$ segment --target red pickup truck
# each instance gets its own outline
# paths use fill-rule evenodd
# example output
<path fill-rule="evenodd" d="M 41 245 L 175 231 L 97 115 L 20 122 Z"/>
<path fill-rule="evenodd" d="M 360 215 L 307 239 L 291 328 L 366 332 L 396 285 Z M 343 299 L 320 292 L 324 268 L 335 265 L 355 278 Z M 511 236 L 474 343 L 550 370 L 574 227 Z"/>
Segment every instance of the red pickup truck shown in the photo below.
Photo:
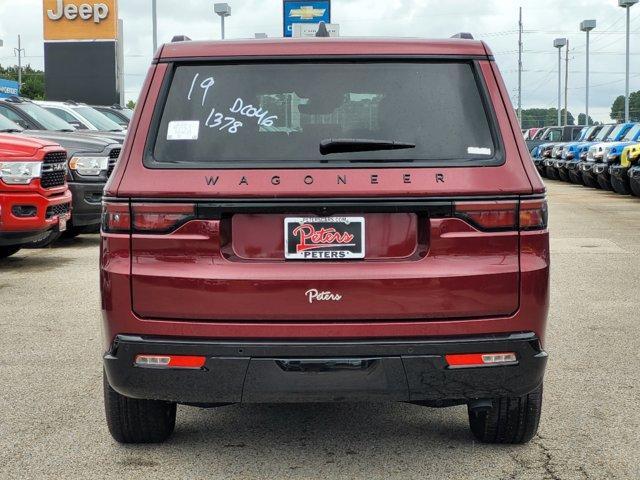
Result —
<path fill-rule="evenodd" d="M 71 195 L 66 182 L 66 151 L 59 145 L 49 141 L 30 138 L 22 135 L 0 134 L 0 258 L 5 258 L 15 253 L 24 245 L 43 240 L 53 228 L 63 232 L 70 217 Z"/>
<path fill-rule="evenodd" d="M 106 413 L 111 435 L 120 442 L 159 442 L 174 431 L 177 404 L 206 407 L 239 402 L 400 401 L 435 407 L 467 405 L 472 433 L 483 442 L 523 443 L 535 435 L 541 410 L 543 376 L 547 358 L 544 341 L 548 304 L 549 250 L 545 188 L 532 162 L 493 55 L 484 42 L 469 40 L 398 40 L 317 38 L 175 43 L 162 46 L 149 69 L 121 156 L 103 196 L 101 268 Z"/>

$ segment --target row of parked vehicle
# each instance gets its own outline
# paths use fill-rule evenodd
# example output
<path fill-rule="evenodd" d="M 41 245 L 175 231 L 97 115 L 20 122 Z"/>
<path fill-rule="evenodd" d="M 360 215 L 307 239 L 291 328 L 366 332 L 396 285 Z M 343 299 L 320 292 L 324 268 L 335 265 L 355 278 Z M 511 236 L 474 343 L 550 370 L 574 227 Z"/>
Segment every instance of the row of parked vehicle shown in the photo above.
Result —
<path fill-rule="evenodd" d="M 580 126 L 548 127 L 535 132 L 523 132 L 535 165 L 541 175 L 548 178 L 584 185 L 588 187 L 614 191 L 620 194 L 640 196 L 640 123 L 622 123 L 590 126 Z"/>
<path fill-rule="evenodd" d="M 62 236 L 72 237 L 81 234 L 98 232 L 100 227 L 102 196 L 104 186 L 114 168 L 120 153 L 132 111 L 120 106 L 91 106 L 75 102 L 35 102 L 17 96 L 0 100 L 0 258 L 8 257 L 24 247 L 46 247 Z"/>

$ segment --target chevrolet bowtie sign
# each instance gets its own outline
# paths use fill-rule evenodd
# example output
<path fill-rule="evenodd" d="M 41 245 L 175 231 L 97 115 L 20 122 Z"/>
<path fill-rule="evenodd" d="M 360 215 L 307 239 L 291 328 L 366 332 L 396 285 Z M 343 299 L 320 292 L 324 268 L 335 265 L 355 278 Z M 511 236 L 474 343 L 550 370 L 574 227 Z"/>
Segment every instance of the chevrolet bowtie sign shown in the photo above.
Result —
<path fill-rule="evenodd" d="M 296 17 L 303 20 L 309 20 L 314 19 L 317 17 L 322 17 L 327 9 L 317 9 L 312 6 L 304 6 L 297 9 L 292 9 L 289 14 L 290 17 Z"/>
<path fill-rule="evenodd" d="M 317 24 L 321 22 L 328 24 L 331 22 L 330 7 L 330 0 L 318 1 L 301 1 L 283 0 L 283 36 L 288 37 L 293 36 L 293 25 L 300 23 L 310 23 Z"/>

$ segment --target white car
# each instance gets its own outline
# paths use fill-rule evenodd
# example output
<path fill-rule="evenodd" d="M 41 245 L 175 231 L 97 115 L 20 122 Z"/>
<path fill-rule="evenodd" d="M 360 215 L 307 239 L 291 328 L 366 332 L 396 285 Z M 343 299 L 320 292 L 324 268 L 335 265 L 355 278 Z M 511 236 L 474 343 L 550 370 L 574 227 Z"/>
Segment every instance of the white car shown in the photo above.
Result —
<path fill-rule="evenodd" d="M 54 101 L 37 101 L 35 102 L 60 118 L 73 125 L 76 129 L 83 130 L 90 130 L 104 132 L 113 132 L 114 136 L 126 134 L 126 130 L 103 114 L 92 107 L 85 104 L 71 101 L 62 102 Z"/>

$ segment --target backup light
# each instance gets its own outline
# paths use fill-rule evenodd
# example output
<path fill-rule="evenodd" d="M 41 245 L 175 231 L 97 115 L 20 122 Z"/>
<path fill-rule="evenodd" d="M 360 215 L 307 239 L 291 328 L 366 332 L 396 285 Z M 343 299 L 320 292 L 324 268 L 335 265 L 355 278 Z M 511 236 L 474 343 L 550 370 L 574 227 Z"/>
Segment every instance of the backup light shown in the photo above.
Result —
<path fill-rule="evenodd" d="M 514 365 L 518 363 L 515 352 L 501 352 L 499 353 L 483 353 L 461 354 L 449 354 L 445 355 L 445 359 L 449 367 L 454 369 L 461 368 L 469 368 L 480 367 L 497 366 Z"/>
<path fill-rule="evenodd" d="M 169 369 L 173 368 L 184 369 L 203 369 L 207 357 L 201 356 L 166 355 L 137 355 L 135 359 L 135 366 L 146 368 Z"/>

